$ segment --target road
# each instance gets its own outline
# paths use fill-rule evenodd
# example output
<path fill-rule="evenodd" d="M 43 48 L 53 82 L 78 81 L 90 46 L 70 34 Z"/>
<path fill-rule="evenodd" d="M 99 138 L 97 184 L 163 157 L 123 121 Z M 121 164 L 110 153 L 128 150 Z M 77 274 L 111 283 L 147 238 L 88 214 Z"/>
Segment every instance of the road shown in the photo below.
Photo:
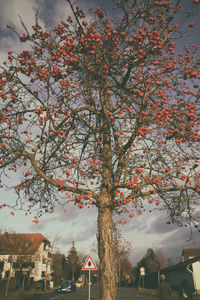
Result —
<path fill-rule="evenodd" d="M 83 288 L 79 288 L 76 292 L 69 294 L 59 294 L 55 292 L 46 294 L 37 294 L 27 295 L 21 296 L 19 299 L 17 296 L 16 300 L 88 300 L 88 287 L 84 287 Z M 119 288 L 117 296 L 117 300 L 154 300 L 158 298 L 147 296 L 139 295 L 137 289 L 133 288 Z M 92 286 L 91 293 L 91 300 L 98 300 L 99 292 L 98 286 Z"/>

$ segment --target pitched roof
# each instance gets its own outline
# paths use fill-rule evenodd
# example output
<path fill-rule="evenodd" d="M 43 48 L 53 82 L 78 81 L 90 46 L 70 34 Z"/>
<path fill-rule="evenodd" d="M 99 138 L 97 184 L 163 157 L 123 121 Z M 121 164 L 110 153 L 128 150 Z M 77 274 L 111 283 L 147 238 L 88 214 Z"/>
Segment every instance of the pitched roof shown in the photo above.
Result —
<path fill-rule="evenodd" d="M 187 248 L 183 249 L 182 255 L 183 253 L 183 255 L 186 254 L 187 256 L 188 257 L 195 257 L 200 256 L 200 248 Z"/>
<path fill-rule="evenodd" d="M 165 272 L 176 270 L 179 269 L 184 269 L 190 265 L 198 261 L 200 261 L 200 256 L 198 256 L 191 259 L 188 259 L 183 262 L 178 263 L 172 266 L 170 266 L 164 269 L 161 270 Z"/>
<path fill-rule="evenodd" d="M 0 234 L 0 255 L 12 254 L 21 255 L 32 255 L 36 252 L 43 241 L 47 243 L 47 244 L 51 244 L 50 243 L 47 238 L 45 238 L 42 234 L 38 233 L 30 233 L 20 234 L 12 233 L 14 234 L 5 233 L 4 234 Z"/>

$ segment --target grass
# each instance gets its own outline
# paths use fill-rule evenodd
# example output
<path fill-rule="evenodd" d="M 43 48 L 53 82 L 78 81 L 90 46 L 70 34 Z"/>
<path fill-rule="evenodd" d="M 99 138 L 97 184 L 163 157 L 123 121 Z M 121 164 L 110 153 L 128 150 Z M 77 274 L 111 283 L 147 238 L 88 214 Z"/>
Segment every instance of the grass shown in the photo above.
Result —
<path fill-rule="evenodd" d="M 150 296 L 157 297 L 158 293 L 157 295 L 157 290 L 153 289 L 146 289 L 140 288 L 138 289 L 140 294 Z M 172 294 L 172 300 L 179 300 L 178 292 L 177 291 L 173 291 Z M 194 295 L 193 298 L 193 300 L 200 300 L 200 295 Z"/>

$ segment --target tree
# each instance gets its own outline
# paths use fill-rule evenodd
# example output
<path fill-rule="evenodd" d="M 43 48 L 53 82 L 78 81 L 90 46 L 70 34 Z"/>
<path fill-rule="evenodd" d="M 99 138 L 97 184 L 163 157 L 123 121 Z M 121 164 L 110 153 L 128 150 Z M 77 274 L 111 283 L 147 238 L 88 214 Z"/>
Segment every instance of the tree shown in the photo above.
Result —
<path fill-rule="evenodd" d="M 121 281 L 126 281 L 126 278 L 129 274 L 131 277 L 132 269 L 131 264 L 129 260 L 129 256 L 131 251 L 131 244 L 123 238 L 121 231 L 115 227 L 114 229 L 113 236 L 113 249 L 115 261 L 116 271 L 116 279 L 119 285 L 121 284 Z"/>
<path fill-rule="evenodd" d="M 8 257 L 7 261 L 9 264 L 9 270 L 7 270 L 8 274 L 7 276 L 7 280 L 5 292 L 5 297 L 9 296 L 8 295 L 9 287 L 10 280 L 13 274 L 15 267 L 18 267 L 20 273 L 20 277 L 22 284 L 22 291 L 23 293 L 24 286 L 25 276 L 23 273 L 23 267 L 28 261 L 28 267 L 29 265 L 32 270 L 33 266 L 29 260 L 29 255 L 25 255 L 27 250 L 31 245 L 32 244 L 29 239 L 27 239 L 25 235 L 21 234 L 21 235 L 15 233 L 11 233 L 5 232 L 4 234 L 0 234 L 0 254 L 6 257 L 7 255 Z"/>
<path fill-rule="evenodd" d="M 65 278 L 64 273 L 64 263 L 65 259 L 64 254 L 62 254 L 58 252 L 52 254 L 52 267 L 53 271 L 54 285 L 57 286 L 58 286 L 62 279 Z"/>
<path fill-rule="evenodd" d="M 155 252 L 156 258 L 159 263 L 159 269 L 162 269 L 167 267 L 167 260 L 162 250 L 163 249 L 156 249 Z"/>
<path fill-rule="evenodd" d="M 66 262 L 65 266 L 67 273 L 67 278 L 72 280 L 74 281 L 78 279 L 80 275 L 81 267 L 81 263 L 80 258 L 77 251 L 75 247 L 75 244 L 73 240 L 72 245 L 72 247 L 70 249 L 66 258 Z"/>
<path fill-rule="evenodd" d="M 120 262 L 120 270 L 119 268 L 120 272 L 119 275 L 120 282 L 119 282 L 121 286 L 126 286 L 130 285 L 130 284 L 132 280 L 132 265 L 128 257 L 126 255 L 125 257 L 121 257 Z"/>
<path fill-rule="evenodd" d="M 158 249 L 155 251 L 151 248 L 149 248 L 146 253 L 144 257 L 138 262 L 137 267 L 134 271 L 134 272 L 138 282 L 139 281 L 140 273 L 140 267 L 144 267 L 145 269 L 145 282 L 146 286 L 153 288 L 154 286 L 154 289 L 157 285 L 158 273 L 162 268 L 166 267 L 166 260 L 162 250 Z"/>
<path fill-rule="evenodd" d="M 160 264 L 155 253 L 154 253 L 153 249 L 149 248 L 147 251 L 146 255 L 144 257 L 139 264 L 142 266 L 142 265 L 146 267 L 145 268 L 146 273 L 152 273 L 158 271 L 160 268 Z"/>
<path fill-rule="evenodd" d="M 49 264 L 51 263 L 52 274 L 54 281 L 54 285 L 58 286 L 60 283 L 61 279 L 65 278 L 64 277 L 64 266 L 65 256 L 60 251 L 57 247 L 57 243 L 59 242 L 61 238 L 60 238 L 59 234 L 51 232 L 49 235 L 48 240 L 50 241 L 51 247 L 51 261 L 50 260 L 46 260 L 46 264 L 45 283 L 45 290 L 47 290 L 47 284 L 48 278 L 47 271 Z"/>
<path fill-rule="evenodd" d="M 136 281 L 138 282 L 138 286 L 141 287 L 141 283 L 143 283 L 143 286 L 153 288 L 155 288 L 155 280 L 157 284 L 157 279 L 158 275 L 156 273 L 160 270 L 160 267 L 159 262 L 153 250 L 154 249 L 149 248 L 147 251 L 147 252 L 143 258 L 138 262 L 135 274 L 136 276 Z M 145 271 L 145 277 L 141 276 L 140 272 L 140 268 L 143 267 L 144 267 Z"/>
<path fill-rule="evenodd" d="M 114 223 L 113 234 L 113 244 L 114 262 L 116 270 L 116 275 L 115 273 L 116 278 L 116 282 L 120 285 L 122 281 L 126 281 L 125 276 L 126 278 L 129 274 L 131 278 L 132 269 L 131 264 L 129 260 L 129 256 L 132 248 L 131 243 L 124 238 L 120 229 Z M 94 243 L 91 251 L 97 254 L 98 252 L 98 244 Z"/>
<path fill-rule="evenodd" d="M 145 272 L 146 274 L 150 274 L 159 270 L 160 269 L 160 265 L 158 260 L 153 250 L 154 249 L 149 248 L 147 251 L 147 253 L 145 255 L 138 264 L 138 270 L 140 267 L 144 267 L 145 268 Z"/>
<path fill-rule="evenodd" d="M 168 212 L 169 220 L 178 224 L 188 223 L 191 227 L 199 225 L 199 217 L 196 208 L 199 203 L 200 186 L 193 180 L 199 171 L 199 68 L 200 62 L 198 48 L 193 45 L 185 45 L 182 51 L 176 48 L 176 39 L 180 47 L 183 36 L 181 24 L 176 24 L 176 18 L 181 8 L 180 1 L 127 0 L 113 1 L 116 13 L 109 18 L 99 6 L 93 12 L 95 17 L 86 22 L 84 11 L 69 1 L 73 14 L 49 32 L 41 27 L 36 12 L 36 21 L 31 33 L 22 21 L 23 33 L 19 33 L 8 24 L 7 26 L 17 34 L 21 42 L 29 46 L 19 53 L 9 50 L 8 61 L 2 65 L 0 79 L 1 88 L 0 139 L 1 152 L 0 165 L 2 172 L 1 182 L 3 187 L 9 187 L 8 177 L 13 187 L 12 176 L 13 172 L 17 174 L 18 180 L 14 188 L 18 197 L 15 208 L 23 203 L 28 204 L 27 211 L 39 208 L 39 217 L 42 212 L 53 212 L 54 204 L 63 200 L 66 204 L 71 201 L 79 207 L 94 205 L 98 210 L 98 243 L 101 279 L 100 284 L 100 299 L 116 300 L 116 281 L 113 251 L 113 216 L 115 212 L 126 213 L 131 219 L 135 213 L 142 214 L 148 205 L 163 208 Z M 195 23 L 191 22 L 182 29 L 187 28 L 190 34 Z"/>

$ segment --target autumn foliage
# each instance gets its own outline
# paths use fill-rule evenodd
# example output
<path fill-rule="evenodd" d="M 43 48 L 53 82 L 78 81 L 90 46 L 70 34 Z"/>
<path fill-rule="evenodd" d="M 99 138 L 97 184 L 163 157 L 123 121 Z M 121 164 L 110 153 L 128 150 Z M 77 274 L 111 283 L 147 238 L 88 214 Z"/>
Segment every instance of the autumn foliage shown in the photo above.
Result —
<path fill-rule="evenodd" d="M 73 14 L 49 31 L 41 27 L 36 14 L 36 21 L 30 33 L 22 22 L 24 32 L 20 34 L 16 32 L 20 40 L 27 48 L 19 53 L 13 50 L 8 52 L 8 61 L 1 66 L 0 82 L 1 110 L 0 116 L 1 122 L 0 144 L 1 148 L 0 165 L 2 171 L 2 188 L 4 184 L 5 174 L 11 178 L 17 175 L 15 190 L 22 202 L 26 201 L 28 212 L 35 208 L 46 212 L 52 212 L 56 202 L 62 198 L 66 204 L 71 201 L 80 208 L 95 205 L 101 214 L 106 211 L 125 213 L 131 218 L 157 206 L 167 209 L 169 218 L 168 222 L 189 223 L 198 226 L 199 218 L 196 206 L 199 202 L 199 134 L 200 66 L 199 49 L 187 39 L 181 51 L 175 44 L 183 37 L 181 24 L 175 22 L 176 16 L 182 8 L 179 1 L 122 1 L 114 1 L 113 18 L 108 18 L 105 12 L 99 7 L 89 10 L 88 18 L 79 6 L 71 6 Z M 186 28 L 190 35 L 195 23 L 190 20 Z M 193 5 L 197 5 L 198 1 L 194 1 Z M 126 217 L 121 223 L 126 223 Z M 8 25 L 11 30 L 16 30 Z"/>

